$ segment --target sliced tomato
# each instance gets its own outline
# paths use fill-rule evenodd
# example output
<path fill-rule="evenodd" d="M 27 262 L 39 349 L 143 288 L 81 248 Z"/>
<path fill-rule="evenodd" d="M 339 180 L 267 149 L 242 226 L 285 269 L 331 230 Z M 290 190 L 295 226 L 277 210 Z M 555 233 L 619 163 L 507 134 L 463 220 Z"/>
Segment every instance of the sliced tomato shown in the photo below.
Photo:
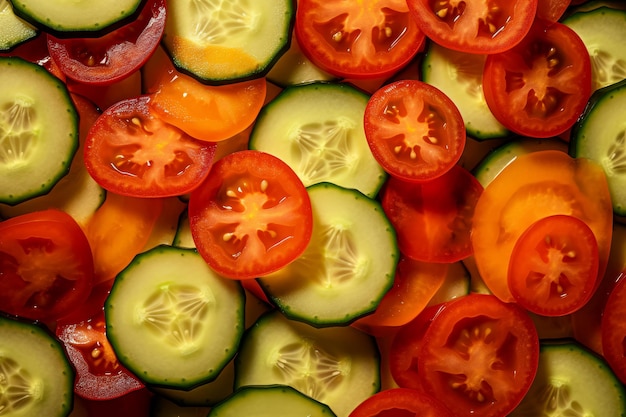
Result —
<path fill-rule="evenodd" d="M 410 181 L 426 181 L 442 175 L 449 170 L 459 161 L 466 142 L 465 126 L 461 114 L 455 104 L 440 90 L 424 82 L 415 80 L 400 80 L 387 85 L 377 90 L 370 98 L 365 110 L 364 127 L 367 140 L 374 157 L 389 174 Z"/>
<path fill-rule="evenodd" d="M 549 216 L 561 214 L 577 217 L 591 228 L 598 244 L 599 266 L 598 277 L 602 276 L 607 266 L 612 234 L 613 212 L 606 177 L 602 168 L 591 161 L 580 158 L 576 159 L 561 151 L 539 151 L 519 156 L 502 171 L 485 189 L 477 203 L 473 219 L 471 238 L 477 268 L 483 281 L 492 293 L 502 300 L 508 302 L 516 301 L 508 286 L 507 275 L 514 245 L 525 230 L 536 221 Z"/>
<path fill-rule="evenodd" d="M 421 183 L 404 181 L 391 176 L 382 191 L 382 207 L 396 230 L 400 252 L 413 259 L 425 262 L 444 262 L 449 263 L 461 260 L 471 255 L 473 250 L 469 239 L 474 208 L 483 189 L 480 184 L 470 172 L 458 165 L 454 165 L 447 173 L 432 180 Z"/>
<path fill-rule="evenodd" d="M 86 140 L 84 156 L 87 169 L 93 178 L 104 188 L 115 193 L 137 197 L 162 197 L 177 196 L 189 193 L 205 179 L 211 167 L 216 148 L 215 144 L 197 140 L 175 127 L 163 121 L 153 113 L 149 104 L 152 96 L 144 95 L 119 102 L 105 110 L 92 127 Z"/>
<path fill-rule="evenodd" d="M 609 296 L 603 312 L 601 324 L 601 335 L 603 355 L 619 379 L 626 384 L 626 321 L 623 320 L 626 315 L 626 280 L 623 276 L 615 285 Z"/>
<path fill-rule="evenodd" d="M 68 357 L 76 369 L 76 377 L 74 385 L 74 393 L 86 399 L 97 400 L 108 400 L 121 397 L 129 393 L 143 388 L 144 384 L 128 371 L 119 361 L 106 336 L 106 328 L 103 308 L 101 307 L 97 313 L 89 319 L 73 323 L 62 323 L 57 326 L 56 335 L 64 344 Z"/>
<path fill-rule="evenodd" d="M 377 393 L 360 403 L 349 415 L 349 417 L 411 417 L 415 416 L 434 417 L 453 417 L 452 412 L 440 401 L 431 396 L 419 391 L 407 388 L 391 388 Z"/>
<path fill-rule="evenodd" d="M 405 0 L 374 0 L 364 1 L 342 0 L 330 2 L 326 0 L 300 0 L 298 4 L 295 27 L 296 38 L 304 54 L 319 67 L 332 74 L 347 78 L 377 78 L 388 77 L 406 65 L 423 46 L 425 37 L 411 16 Z"/>
<path fill-rule="evenodd" d="M 451 49 L 469 53 L 484 54 L 492 54 L 506 51 L 521 41 L 529 30 L 535 17 L 537 6 L 537 0 L 470 0 L 466 1 L 444 0 L 440 1 L 424 0 L 407 0 L 408 5 L 419 27 L 428 37 L 438 44 Z"/>
<path fill-rule="evenodd" d="M 487 104 L 496 118 L 507 128 L 521 135 L 532 137 L 548 137 L 557 136 L 572 127 L 584 109 L 592 93 L 591 62 L 585 44 L 575 32 L 564 24 L 537 19 L 530 31 L 519 44 L 505 52 L 488 56 L 486 60 L 483 75 L 483 88 Z"/>
<path fill-rule="evenodd" d="M 353 323 L 354 326 L 367 332 L 376 334 L 378 328 L 403 326 L 415 318 L 426 306 L 445 280 L 448 269 L 448 264 L 423 262 L 413 260 L 407 257 L 403 256 L 398 264 L 393 286 L 384 296 L 374 313 L 359 319 Z"/>
<path fill-rule="evenodd" d="M 537 17 L 543 19 L 554 22 L 558 21 L 564 14 L 567 9 L 571 4 L 571 0 L 538 0 L 537 9 Z"/>
<path fill-rule="evenodd" d="M 71 312 L 88 297 L 93 283 L 94 265 L 88 240 L 78 223 L 68 214 L 55 208 L 25 214 L 0 222 L 0 310 L 27 318 L 50 322 Z"/>
<path fill-rule="evenodd" d="M 572 313 L 585 305 L 592 295 L 598 278 L 598 246 L 593 232 L 586 223 L 574 216 L 564 215 L 553 215 L 539 219 L 528 227 L 519 237 L 512 250 L 508 272 L 508 282 L 509 288 L 517 303 L 532 312 L 546 316 L 561 316 Z"/>
<path fill-rule="evenodd" d="M 515 304 L 502 302 L 496 296 L 474 293 L 451 301 L 434 319 L 426 331 L 418 356 L 419 366 L 418 376 L 425 391 L 441 400 L 451 409 L 455 416 L 477 416 L 494 417 L 508 415 L 519 403 L 527 392 L 537 372 L 539 356 L 539 339 L 533 323 L 525 310 Z"/>
<path fill-rule="evenodd" d="M 311 239 L 313 219 L 310 199 L 304 186 L 293 170 L 286 163 L 271 155 L 260 151 L 246 150 L 230 154 L 216 162 L 207 180 L 191 194 L 189 202 L 189 218 L 192 235 L 198 251 L 215 271 L 227 277 L 238 279 L 254 278 L 268 274 L 285 266 L 302 254 Z"/>
<path fill-rule="evenodd" d="M 136 71 L 123 79 L 107 85 L 100 85 L 86 84 L 69 79 L 66 80 L 66 85 L 70 92 L 81 95 L 91 100 L 98 106 L 101 111 L 105 110 L 112 105 L 126 99 L 136 97 L 142 94 L 142 75 L 140 71 Z"/>
<path fill-rule="evenodd" d="M 66 76 L 61 70 L 58 64 L 51 56 L 47 47 L 47 38 L 45 32 L 40 32 L 37 36 L 19 45 L 10 51 L 0 52 L 0 56 L 17 56 L 29 61 L 37 64 L 47 69 L 51 73 L 63 81 L 66 81 Z"/>
<path fill-rule="evenodd" d="M 111 84 L 127 77 L 138 70 L 148 59 L 158 46 L 165 27 L 166 15 L 166 0 L 147 0 L 137 18 L 125 25 L 101 37 L 89 38 L 72 38 L 60 39 L 51 35 L 47 35 L 47 43 L 50 54 L 61 70 L 67 77 L 83 83 L 99 85 Z"/>

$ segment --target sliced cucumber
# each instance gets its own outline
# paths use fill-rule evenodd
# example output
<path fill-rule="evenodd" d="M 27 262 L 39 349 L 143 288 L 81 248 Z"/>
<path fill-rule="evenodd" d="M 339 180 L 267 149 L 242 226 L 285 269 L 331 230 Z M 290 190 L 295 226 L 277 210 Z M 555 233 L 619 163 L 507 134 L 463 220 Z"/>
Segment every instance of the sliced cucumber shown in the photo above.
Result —
<path fill-rule="evenodd" d="M 507 136 L 509 132 L 493 115 L 485 100 L 482 88 L 482 76 L 486 55 L 471 54 L 450 50 L 430 41 L 422 65 L 422 80 L 438 88 L 451 98 L 457 106 L 464 120 L 468 135 L 480 139 L 487 139 Z"/>
<path fill-rule="evenodd" d="M 39 65 L 14 57 L 0 57 L 0 203 L 15 204 L 46 193 L 68 172 L 79 144 L 78 117 L 76 109 L 64 84 Z"/>
<path fill-rule="evenodd" d="M 185 209 L 180 215 L 178 220 L 177 229 L 173 241 L 173 246 L 185 248 L 195 248 L 196 246 L 192 235 L 190 226 L 189 222 L 188 211 Z"/>
<path fill-rule="evenodd" d="M 357 189 L 369 197 L 374 197 L 384 182 L 386 175 L 384 171 L 373 157 L 366 139 L 363 126 L 364 113 L 369 97 L 357 89 L 346 84 L 318 82 L 286 88 L 273 100 L 261 110 L 251 134 L 249 147 L 275 155 L 284 161 L 295 171 L 306 186 L 322 182 L 330 182 L 344 187 Z"/>
<path fill-rule="evenodd" d="M 118 275 L 105 305 L 107 335 L 120 361 L 146 384 L 169 388 L 190 389 L 215 379 L 235 355 L 244 327 L 244 293 L 238 281 L 225 279 L 215 274 L 196 251 L 166 246 L 159 246 L 135 257 L 131 264 Z"/>
<path fill-rule="evenodd" d="M 71 36 L 75 37 L 92 34 L 94 36 L 117 27 L 125 23 L 134 16 L 142 4 L 142 0 L 120 0 L 112 1 L 90 0 L 76 0 L 72 1 L 62 0 L 9 0 L 13 6 L 15 14 L 35 25 L 58 36 Z"/>
<path fill-rule="evenodd" d="M 626 125 L 622 109 L 626 108 L 626 80 L 620 82 L 596 91 L 592 96 L 585 111 L 573 128 L 570 143 L 569 153 L 573 156 L 579 158 L 586 158 L 594 161 L 602 167 L 607 177 L 614 213 L 620 216 L 626 215 Z"/>
<path fill-rule="evenodd" d="M 10 417 L 62 417 L 70 415 L 73 405 L 74 371 L 60 342 L 45 328 L 37 324 L 13 318 L 0 314 L 0 415 Z"/>
<path fill-rule="evenodd" d="M 516 138 L 494 149 L 474 168 L 473 173 L 484 188 L 511 163 L 519 156 L 532 152 L 546 150 L 559 150 L 566 153 L 568 152 L 568 144 L 562 140 L 555 138 L 542 139 L 534 138 Z"/>
<path fill-rule="evenodd" d="M 380 387 L 380 355 L 374 338 L 349 326 L 343 327 L 315 328 L 303 323 L 289 320 L 276 310 L 262 316 L 244 335 L 239 352 L 235 360 L 235 387 L 278 384 L 291 386 L 308 396 L 328 405 L 338 417 L 346 417 L 361 402 L 378 391 Z M 255 413 L 239 415 L 256 415 Z"/>
<path fill-rule="evenodd" d="M 399 256 L 395 232 L 379 203 L 354 190 L 346 189 L 330 183 L 320 183 L 308 188 L 314 219 L 313 234 L 309 244 L 303 255 L 281 270 L 258 280 L 270 300 L 289 318 L 302 321 L 318 327 L 344 325 L 374 311 L 382 298 L 392 285 Z"/>
<path fill-rule="evenodd" d="M 626 79 L 626 51 L 621 40 L 626 38 L 626 11 L 603 6 L 587 11 L 580 11 L 571 15 L 564 19 L 563 23 L 572 29 L 581 38 L 589 53 L 592 66 L 592 73 L 593 91 Z"/>
<path fill-rule="evenodd" d="M 38 30 L 30 24 L 17 16 L 14 12 L 12 7 L 8 0 L 0 0 L 0 51 L 7 51 L 24 42 L 34 37 L 38 34 Z"/>
<path fill-rule="evenodd" d="M 295 16 L 294 2 L 290 0 L 240 0 L 222 1 L 200 0 L 179 0 L 168 3 L 168 12 L 163 40 L 163 44 L 177 67 L 204 82 L 217 84 L 261 77 L 266 74 L 279 57 L 289 48 Z"/>
<path fill-rule="evenodd" d="M 626 404 L 624 388 L 612 372 L 604 360 L 574 342 L 545 344 L 541 346 L 538 371 L 530 390 L 521 403 L 509 417 L 532 417 L 543 416 L 547 417 L 574 416 L 613 416 L 617 417 L 626 415 Z"/>

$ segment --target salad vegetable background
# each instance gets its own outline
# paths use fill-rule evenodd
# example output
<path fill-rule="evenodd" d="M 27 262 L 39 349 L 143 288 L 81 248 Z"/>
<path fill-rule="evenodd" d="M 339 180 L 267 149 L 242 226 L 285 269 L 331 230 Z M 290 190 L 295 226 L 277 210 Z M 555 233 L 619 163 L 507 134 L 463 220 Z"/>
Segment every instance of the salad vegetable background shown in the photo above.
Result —
<path fill-rule="evenodd" d="M 559 0 L 233 0 L 126 0 L 122 1 L 0 0 L 0 416 L 340 416 L 626 416 L 626 260 L 625 195 L 626 9 L 622 2 Z"/>

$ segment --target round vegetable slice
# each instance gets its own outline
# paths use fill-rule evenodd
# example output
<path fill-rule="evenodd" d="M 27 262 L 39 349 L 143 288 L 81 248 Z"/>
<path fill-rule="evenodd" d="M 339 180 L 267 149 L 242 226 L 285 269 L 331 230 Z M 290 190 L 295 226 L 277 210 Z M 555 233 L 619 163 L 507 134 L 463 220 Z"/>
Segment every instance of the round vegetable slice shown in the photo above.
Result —
<path fill-rule="evenodd" d="M 380 392 L 370 397 L 357 406 L 350 414 L 349 417 L 376 417 L 410 415 L 429 417 L 452 417 L 453 415 L 442 402 L 420 391 L 408 388 L 392 388 Z"/>
<path fill-rule="evenodd" d="M 623 318 L 626 313 L 626 279 L 621 279 L 615 286 L 610 293 L 602 314 L 601 329 L 602 351 L 608 363 L 622 383 L 626 383 L 626 349 L 624 342 L 626 339 L 626 327 Z"/>

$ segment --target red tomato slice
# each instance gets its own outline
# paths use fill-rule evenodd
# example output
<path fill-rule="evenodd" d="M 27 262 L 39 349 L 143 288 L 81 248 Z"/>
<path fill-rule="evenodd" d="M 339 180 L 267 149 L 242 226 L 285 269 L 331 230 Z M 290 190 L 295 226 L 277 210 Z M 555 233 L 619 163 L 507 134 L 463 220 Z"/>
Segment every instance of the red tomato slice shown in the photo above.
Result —
<path fill-rule="evenodd" d="M 70 313 L 88 297 L 92 286 L 94 266 L 88 240 L 80 227 L 71 216 L 57 209 L 50 209 L 16 216 L 0 223 L 0 310 L 28 318 L 49 322 Z"/>
<path fill-rule="evenodd" d="M 554 22 L 558 21 L 563 15 L 571 3 L 571 0 L 538 0 L 537 9 L 537 17 L 543 19 Z"/>
<path fill-rule="evenodd" d="M 626 280 L 623 276 L 617 283 L 611 292 L 606 303 L 602 317 L 601 326 L 601 338 L 603 355 L 619 379 L 626 384 L 626 322 L 624 319 L 626 316 Z"/>
<path fill-rule="evenodd" d="M 47 45 L 47 36 L 44 32 L 40 32 L 37 36 L 19 45 L 10 51 L 0 52 L 0 56 L 18 56 L 30 62 L 35 63 L 43 67 L 62 81 L 66 81 L 66 76 L 61 70 L 58 64 L 50 55 Z"/>
<path fill-rule="evenodd" d="M 101 307 L 98 313 L 92 318 L 75 323 L 60 324 L 56 330 L 56 335 L 64 344 L 69 358 L 76 370 L 76 378 L 74 386 L 74 392 L 84 398 L 94 400 L 108 400 L 121 397 L 133 391 L 142 389 L 145 385 L 120 364 L 106 336 L 106 328 L 103 309 Z"/>
<path fill-rule="evenodd" d="M 403 181 L 391 176 L 382 191 L 382 207 L 396 230 L 400 251 L 405 255 L 415 260 L 426 262 L 444 262 L 449 263 L 461 260 L 471 255 L 473 251 L 470 240 L 470 232 L 474 208 L 482 191 L 482 186 L 470 172 L 458 165 L 454 165 L 447 173 L 435 179 L 421 183 Z"/>
<path fill-rule="evenodd" d="M 566 25 L 537 19 L 526 37 L 515 47 L 503 53 L 487 56 L 483 74 L 483 88 L 487 104 L 496 118 L 507 128 L 521 135 L 532 137 L 548 137 L 557 136 L 568 130 L 576 121 L 584 109 L 592 91 L 591 62 L 585 45 L 577 34 Z"/>
<path fill-rule="evenodd" d="M 177 196 L 189 193 L 203 181 L 209 173 L 215 152 L 215 145 L 194 139 L 177 128 L 163 121 L 153 113 L 149 105 L 152 96 L 145 95 L 138 97 L 124 100 L 108 108 L 98 119 L 92 127 L 86 140 L 84 157 L 86 166 L 92 177 L 104 188 L 115 193 L 137 197 L 160 197 Z"/>
<path fill-rule="evenodd" d="M 426 181 L 442 175 L 458 162 L 464 149 L 466 138 L 465 126 L 461 115 L 455 104 L 443 93 L 435 87 L 417 80 L 403 80 L 394 82 L 376 91 L 371 97 L 366 107 L 364 118 L 364 127 L 367 140 L 374 157 L 389 174 L 408 181 Z"/>
<path fill-rule="evenodd" d="M 411 16 L 405 0 L 370 0 L 366 1 L 338 0 L 330 2 L 326 0 L 300 0 L 298 4 L 295 27 L 295 35 L 302 50 L 309 59 L 325 71 L 341 77 L 352 78 L 375 78 L 388 77 L 408 63 L 423 46 L 425 37 L 418 28 Z"/>
<path fill-rule="evenodd" d="M 469 53 L 484 54 L 490 54 L 502 52 L 511 48 L 522 40 L 531 26 L 537 10 L 537 0 L 472 0 L 462 1 L 444 0 L 440 1 L 424 0 L 407 0 L 408 5 L 419 27 L 431 40 L 447 48 Z"/>
<path fill-rule="evenodd" d="M 452 412 L 440 401 L 431 396 L 419 391 L 407 388 L 393 388 L 381 391 L 368 398 L 358 405 L 349 415 L 349 417 L 411 417 L 415 416 L 434 417 L 453 417 Z"/>
<path fill-rule="evenodd" d="M 294 171 L 286 163 L 271 155 L 260 151 L 246 150 L 228 155 L 216 162 L 207 180 L 191 194 L 189 202 L 189 220 L 193 238 L 199 252 L 213 269 L 224 276 L 236 279 L 254 278 L 268 274 L 285 266 L 302 254 L 310 241 L 313 222 L 311 204 L 306 189 Z"/>
<path fill-rule="evenodd" d="M 567 215 L 555 215 L 542 218 L 529 226 L 518 239 L 511 254 L 508 272 L 508 282 L 509 288 L 516 301 L 529 311 L 546 316 L 561 316 L 572 313 L 585 305 L 592 295 L 598 278 L 599 259 L 597 242 L 592 231 L 586 223 L 576 217 Z"/>
<path fill-rule="evenodd" d="M 113 83 L 127 77 L 141 67 L 149 58 L 159 44 L 165 26 L 166 16 L 166 7 L 165 0 L 148 0 L 136 19 L 124 26 L 100 37 L 94 38 L 74 38 L 60 39 L 48 34 L 47 43 L 50 54 L 65 75 L 70 78 L 83 83 L 100 85 Z"/>
<path fill-rule="evenodd" d="M 494 296 L 474 293 L 451 301 L 435 318 L 426 331 L 418 358 L 419 364 L 418 376 L 425 391 L 443 401 L 451 409 L 455 416 L 475 416 L 494 417 L 505 416 L 515 408 L 527 392 L 536 374 L 539 358 L 539 339 L 533 323 L 525 310 L 515 304 L 505 303 Z"/>

